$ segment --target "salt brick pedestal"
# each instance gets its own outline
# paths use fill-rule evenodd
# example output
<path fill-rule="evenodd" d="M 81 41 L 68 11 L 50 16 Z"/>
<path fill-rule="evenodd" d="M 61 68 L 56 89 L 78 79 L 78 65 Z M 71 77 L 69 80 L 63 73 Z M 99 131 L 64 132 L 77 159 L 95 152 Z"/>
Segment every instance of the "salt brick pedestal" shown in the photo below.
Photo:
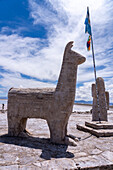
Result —
<path fill-rule="evenodd" d="M 98 122 L 100 121 L 94 121 L 90 122 L 85 122 L 85 125 L 81 125 L 77 124 L 77 129 L 82 131 L 91 133 L 91 134 L 96 136 L 99 137 L 108 137 L 113 136 L 113 124 L 110 123 L 106 121 L 101 121 L 101 123 Z"/>

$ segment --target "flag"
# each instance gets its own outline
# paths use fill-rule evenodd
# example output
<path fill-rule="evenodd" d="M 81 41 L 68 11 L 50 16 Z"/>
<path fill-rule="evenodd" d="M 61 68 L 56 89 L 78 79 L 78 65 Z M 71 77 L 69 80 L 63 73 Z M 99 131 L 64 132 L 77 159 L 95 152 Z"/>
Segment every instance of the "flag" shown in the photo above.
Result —
<path fill-rule="evenodd" d="M 87 13 L 85 21 L 84 25 L 85 23 L 85 33 L 89 33 L 87 34 L 91 35 L 91 29 L 90 20 L 89 11 L 89 7 L 87 7 Z"/>
<path fill-rule="evenodd" d="M 91 36 L 89 35 L 87 43 L 87 49 L 89 52 L 91 45 Z"/>

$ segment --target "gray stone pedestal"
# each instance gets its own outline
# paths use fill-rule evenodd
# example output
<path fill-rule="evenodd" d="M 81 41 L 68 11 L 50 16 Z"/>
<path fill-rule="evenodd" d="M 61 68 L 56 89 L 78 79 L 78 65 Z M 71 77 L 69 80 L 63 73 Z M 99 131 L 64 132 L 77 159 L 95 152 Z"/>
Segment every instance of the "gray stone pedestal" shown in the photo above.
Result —
<path fill-rule="evenodd" d="M 98 137 L 108 137 L 113 136 L 113 124 L 110 123 L 106 121 L 102 121 L 100 124 L 98 121 L 94 121 L 92 122 L 85 122 L 85 125 L 81 125 L 77 124 L 77 129 L 82 131 L 92 133 L 90 134 L 94 135 Z"/>

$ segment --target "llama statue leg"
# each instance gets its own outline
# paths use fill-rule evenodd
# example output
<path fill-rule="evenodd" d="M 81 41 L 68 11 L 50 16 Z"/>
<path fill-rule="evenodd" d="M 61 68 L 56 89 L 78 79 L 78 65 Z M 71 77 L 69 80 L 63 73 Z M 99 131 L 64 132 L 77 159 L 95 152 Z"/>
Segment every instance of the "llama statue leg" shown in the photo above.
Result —
<path fill-rule="evenodd" d="M 18 118 L 14 117 L 8 117 L 8 135 L 11 136 L 18 136 L 20 132 L 20 120 Z"/>
<path fill-rule="evenodd" d="M 25 131 L 26 131 L 27 118 L 23 118 L 21 121 L 22 130 Z"/>
<path fill-rule="evenodd" d="M 22 118 L 21 120 L 21 124 L 22 132 L 29 134 L 31 134 L 27 131 L 29 130 L 26 130 L 27 118 Z"/>
<path fill-rule="evenodd" d="M 69 138 L 68 136 L 67 138 L 67 124 L 68 122 L 63 121 L 59 120 L 55 121 L 57 120 L 53 121 L 48 121 L 48 125 L 50 130 L 50 138 L 52 143 L 61 144 L 71 145 L 76 146 L 76 143 L 70 139 Z"/>
<path fill-rule="evenodd" d="M 19 135 L 17 136 L 24 137 L 28 137 L 30 133 L 26 130 L 26 128 L 27 118 L 23 118 L 20 120 L 19 129 Z"/>
<path fill-rule="evenodd" d="M 49 119 L 48 124 L 50 131 L 50 136 L 51 142 L 56 143 L 62 143 L 63 139 L 64 139 L 65 135 L 63 135 L 63 128 L 61 124 L 61 121 L 59 120 L 56 121 L 55 119 L 55 121 L 53 120 L 54 121 L 50 120 Z"/>
<path fill-rule="evenodd" d="M 25 128 L 26 126 L 26 122 L 27 120 L 19 118 L 18 116 L 18 118 L 14 117 L 8 117 L 8 135 L 10 136 L 14 136 L 27 137 L 29 133 L 30 132 L 27 132 Z"/>
<path fill-rule="evenodd" d="M 20 121 L 20 128 L 21 130 L 19 136 L 22 137 L 27 137 L 31 134 L 26 130 L 27 118 L 22 118 Z"/>
<path fill-rule="evenodd" d="M 8 135 L 11 136 L 18 136 L 19 132 L 19 120 L 17 116 L 16 117 L 17 113 L 16 115 L 17 111 L 16 107 L 13 107 L 13 105 L 9 103 L 8 104 Z"/>
<path fill-rule="evenodd" d="M 26 137 L 27 135 L 28 134 L 24 133 L 24 131 L 26 127 L 26 123 L 27 119 L 22 119 L 22 117 L 18 116 L 19 114 L 17 113 L 18 111 L 17 107 L 15 106 L 10 105 L 10 102 L 8 105 L 8 135 L 11 136 L 19 136 Z"/>

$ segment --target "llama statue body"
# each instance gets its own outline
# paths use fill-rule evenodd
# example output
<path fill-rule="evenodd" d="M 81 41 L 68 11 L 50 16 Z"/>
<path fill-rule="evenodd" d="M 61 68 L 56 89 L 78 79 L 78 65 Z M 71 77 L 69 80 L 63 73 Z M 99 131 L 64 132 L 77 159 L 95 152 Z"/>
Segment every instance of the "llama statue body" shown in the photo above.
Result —
<path fill-rule="evenodd" d="M 69 118 L 72 112 L 75 96 L 76 89 L 77 69 L 78 65 L 83 63 L 84 61 L 85 63 L 85 57 L 71 50 L 72 46 L 73 46 L 73 42 L 71 41 L 66 45 L 64 53 L 62 66 L 60 74 L 58 81 L 58 83 L 55 89 L 47 88 L 40 89 L 36 88 L 26 88 L 28 89 L 20 88 L 11 88 L 8 93 L 8 135 L 11 136 L 25 136 L 27 135 L 26 130 L 25 131 L 26 127 L 27 118 L 41 118 L 46 120 L 48 124 L 50 132 L 50 139 L 53 143 L 66 144 L 67 144 L 67 126 Z"/>

